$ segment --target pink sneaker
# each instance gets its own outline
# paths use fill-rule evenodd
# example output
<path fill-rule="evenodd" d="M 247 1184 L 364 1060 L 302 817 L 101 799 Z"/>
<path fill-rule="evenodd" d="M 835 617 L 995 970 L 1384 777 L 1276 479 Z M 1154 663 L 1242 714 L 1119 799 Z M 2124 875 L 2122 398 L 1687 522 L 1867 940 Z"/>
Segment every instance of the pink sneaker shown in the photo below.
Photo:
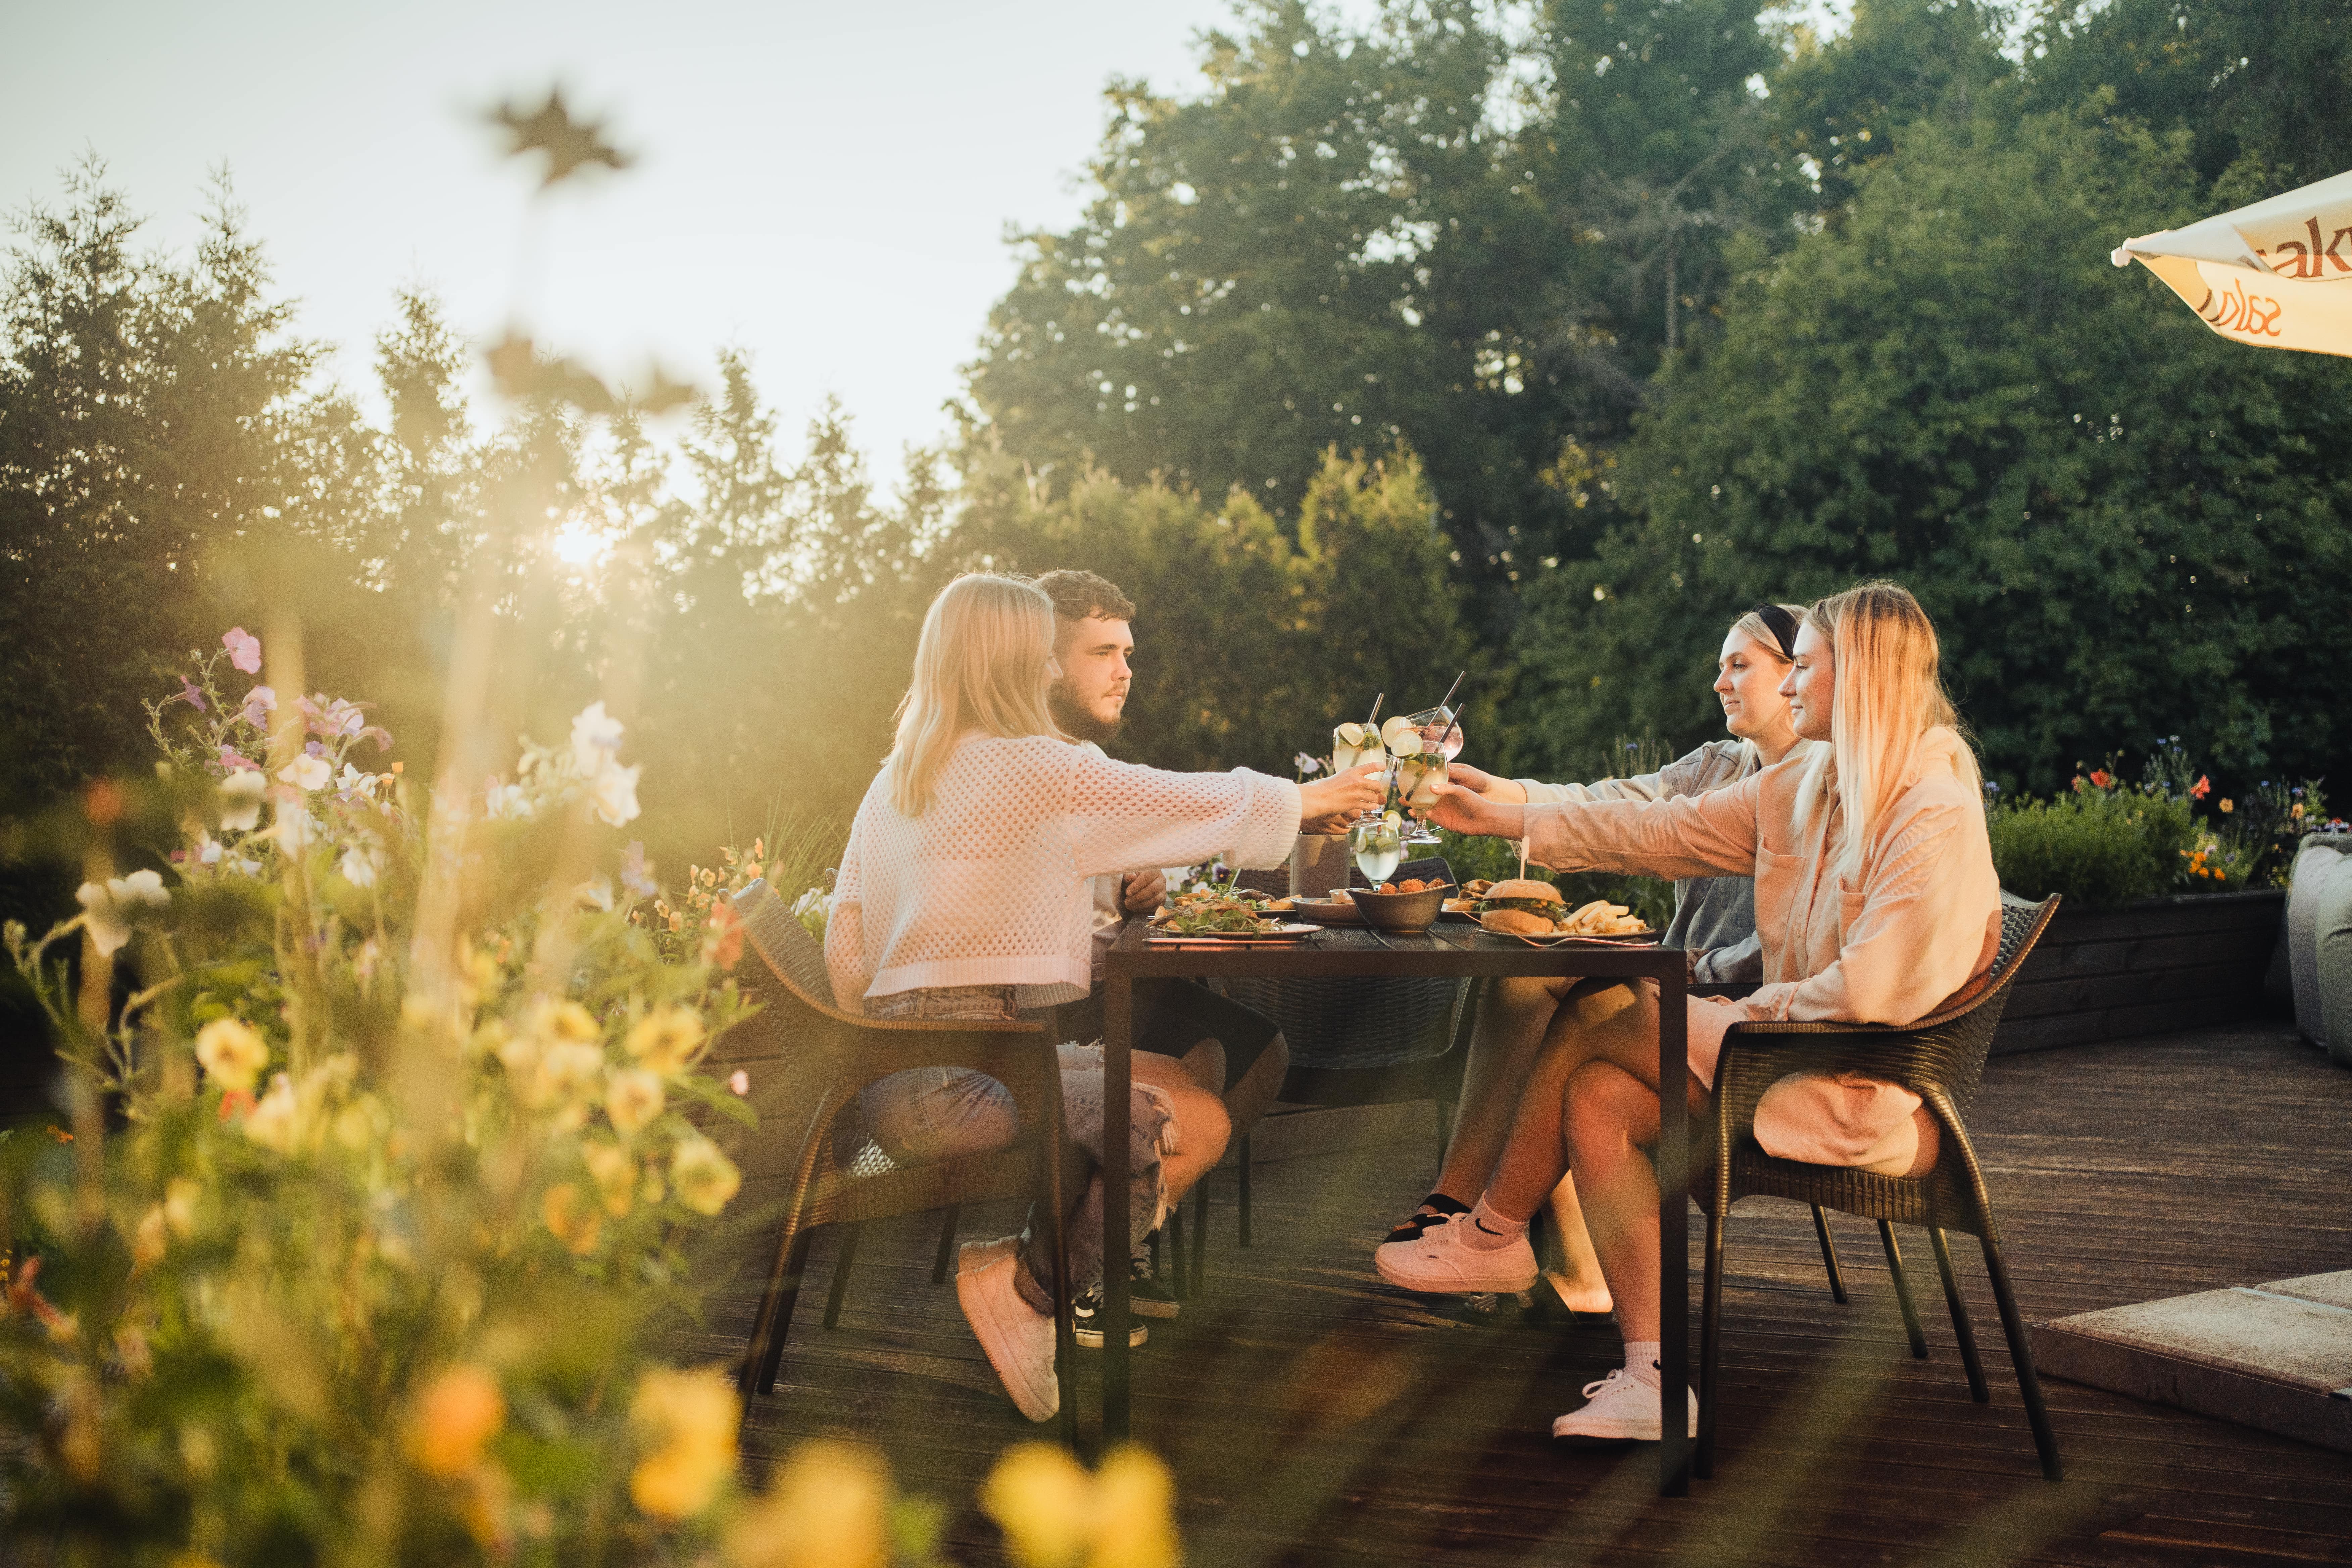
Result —
<path fill-rule="evenodd" d="M 1055 1331 L 1053 1316 L 1037 1312 L 1018 1294 L 1013 1272 L 1022 1266 L 1018 1258 L 1001 1243 L 968 1242 L 960 1248 L 957 1289 L 959 1304 L 999 1379 L 1020 1412 L 1032 1422 L 1045 1422 L 1058 1414 L 1060 1391 L 1055 1371 Z"/>
<path fill-rule="evenodd" d="M 1511 1293 L 1531 1289 L 1541 1271 L 1532 1247 L 1524 1236 L 1497 1247 L 1475 1247 L 1466 1244 L 1476 1220 L 1472 1213 L 1451 1215 L 1412 1238 L 1385 1243 L 1376 1247 L 1374 1256 L 1377 1271 L 1389 1282 L 1407 1289 L 1433 1293 L 1474 1294 L 1485 1292 Z"/>

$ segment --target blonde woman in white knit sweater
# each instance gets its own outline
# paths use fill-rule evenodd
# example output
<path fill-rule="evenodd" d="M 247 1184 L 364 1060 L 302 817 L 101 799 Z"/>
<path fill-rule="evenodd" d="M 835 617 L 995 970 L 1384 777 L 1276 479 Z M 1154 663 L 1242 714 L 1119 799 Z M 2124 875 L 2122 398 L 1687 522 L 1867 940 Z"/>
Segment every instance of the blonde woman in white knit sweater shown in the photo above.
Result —
<path fill-rule="evenodd" d="M 1002 1017 L 1083 999 L 1090 990 L 1094 875 L 1141 866 L 1192 863 L 1221 855 L 1241 868 L 1283 864 L 1301 826 L 1325 826 L 1380 801 L 1378 773 L 1370 768 L 1309 786 L 1245 770 L 1213 774 L 1177 773 L 1118 763 L 1071 743 L 1049 715 L 1055 614 L 1048 596 L 1026 581 L 971 573 L 943 588 L 926 616 L 893 750 L 858 809 L 838 877 L 824 946 L 838 1005 L 883 1017 Z M 1033 1422 L 1056 1413 L 1048 1249 L 1024 1237 L 962 1247 L 957 1280 L 960 1303 L 1008 1393 Z M 1223 1105 L 1171 1061 L 1138 1055 L 1131 1112 L 1129 1225 L 1139 1237 L 1223 1152 Z M 993 1080 L 961 1068 L 926 1068 L 884 1078 L 859 1096 L 869 1131 L 893 1159 L 918 1163 L 1004 1146 L 1017 1131 L 1008 1093 Z M 1105 1118 L 1099 1049 L 1065 1047 L 1063 1095 L 1070 1138 L 1099 1159 Z M 1099 1264 L 1103 1194 L 1098 1173 L 1090 1178 L 1068 1231 L 1073 1273 L 1085 1283 Z"/>

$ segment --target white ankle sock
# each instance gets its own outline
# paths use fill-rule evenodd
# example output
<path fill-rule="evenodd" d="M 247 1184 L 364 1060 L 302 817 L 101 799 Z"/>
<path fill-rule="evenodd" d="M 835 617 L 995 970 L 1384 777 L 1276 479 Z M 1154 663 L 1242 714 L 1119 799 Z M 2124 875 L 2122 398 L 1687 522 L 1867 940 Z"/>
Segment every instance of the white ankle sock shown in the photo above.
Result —
<path fill-rule="evenodd" d="M 1624 1371 L 1628 1375 L 1654 1388 L 1662 1387 L 1662 1371 L 1659 1364 L 1662 1354 L 1662 1342 L 1626 1342 Z"/>
<path fill-rule="evenodd" d="M 1490 1209 L 1483 1194 L 1471 1212 L 1469 1224 L 1461 1227 L 1465 1235 L 1465 1244 L 1475 1250 L 1490 1250 L 1502 1248 L 1525 1238 L 1528 1222 L 1506 1219 Z"/>

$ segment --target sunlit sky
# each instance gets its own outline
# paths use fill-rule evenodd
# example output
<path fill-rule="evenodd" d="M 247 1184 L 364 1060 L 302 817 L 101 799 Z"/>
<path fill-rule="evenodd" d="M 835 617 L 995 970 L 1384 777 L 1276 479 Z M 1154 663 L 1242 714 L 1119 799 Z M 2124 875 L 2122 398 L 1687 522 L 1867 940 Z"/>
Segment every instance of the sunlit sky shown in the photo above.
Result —
<path fill-rule="evenodd" d="M 1162 91 L 1194 89 L 1196 35 L 1230 20 L 1229 0 L 899 0 L 888 5 L 673 0 L 669 5 L 424 0 L 374 6 L 289 0 L 0 1 L 0 208 L 60 200 L 59 171 L 94 152 L 149 222 L 148 242 L 184 252 L 195 234 L 210 171 L 225 165 L 307 334 L 339 345 L 336 378 L 366 391 L 374 334 L 390 321 L 394 289 L 420 282 L 439 292 L 458 329 L 486 342 L 518 310 L 537 336 L 625 376 L 652 356 L 706 384 L 717 345 L 749 350 L 764 395 L 793 430 L 836 395 L 887 477 L 903 444 L 938 439 L 991 304 L 1014 275 L 1005 227 L 1066 226 L 1083 205 L 1076 181 L 1103 126 L 1102 89 L 1112 75 L 1145 78 Z M 479 110 L 504 98 L 535 98 L 558 81 L 578 111 L 604 114 L 639 163 L 629 173 L 554 196 L 530 267 L 521 242 L 532 176 L 496 159 Z M 1338 0 L 1340 15 L 1368 16 L 1371 0 Z"/>
<path fill-rule="evenodd" d="M 392 5 L 220 0 L 212 3 L 0 0 L 0 207 L 59 200 L 59 170 L 92 150 L 150 222 L 150 241 L 184 250 L 195 235 L 209 170 L 225 163 L 308 334 L 340 343 L 339 378 L 359 386 L 397 286 L 421 280 L 439 291 L 462 331 L 492 335 L 520 297 L 540 333 L 619 374 L 637 371 L 648 353 L 707 384 L 715 345 L 750 350 L 763 393 L 795 429 L 831 392 L 854 414 L 859 440 L 887 475 L 902 443 L 935 439 L 991 305 L 1014 273 L 1004 226 L 1066 226 L 1082 205 L 1075 182 L 1103 125 L 1102 87 L 1116 73 L 1190 90 L 1195 34 L 1227 20 L 1226 1 L 896 0 L 895 5 L 682 3 L 539 5 L 413 0 Z M 498 162 L 476 110 L 561 80 L 576 110 L 609 114 L 618 141 L 641 154 L 633 171 L 554 198 L 535 283 L 518 275 L 530 175 Z"/>

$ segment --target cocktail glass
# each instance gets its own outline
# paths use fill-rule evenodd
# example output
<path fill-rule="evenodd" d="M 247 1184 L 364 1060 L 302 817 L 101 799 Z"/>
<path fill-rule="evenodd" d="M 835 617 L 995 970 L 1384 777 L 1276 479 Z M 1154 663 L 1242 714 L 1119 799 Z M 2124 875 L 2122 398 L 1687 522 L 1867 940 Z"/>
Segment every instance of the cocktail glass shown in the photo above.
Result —
<path fill-rule="evenodd" d="M 1392 811 L 1361 818 L 1349 826 L 1349 845 L 1356 865 L 1373 888 L 1389 879 L 1403 858 L 1405 837 L 1404 821 L 1400 814 Z"/>
<path fill-rule="evenodd" d="M 1436 798 L 1431 785 L 1446 778 L 1446 763 L 1461 752 L 1465 737 L 1454 711 L 1442 706 L 1413 714 L 1397 716 L 1383 727 L 1383 740 L 1395 760 L 1394 774 L 1397 793 L 1407 805 L 1423 810 L 1434 805 Z M 1416 819 L 1407 843 L 1431 846 L 1443 841 L 1426 823 Z"/>
<path fill-rule="evenodd" d="M 1335 773 L 1343 773 L 1365 764 L 1385 765 L 1388 758 L 1378 730 L 1359 721 L 1346 721 L 1336 726 L 1333 732 L 1332 767 Z"/>

